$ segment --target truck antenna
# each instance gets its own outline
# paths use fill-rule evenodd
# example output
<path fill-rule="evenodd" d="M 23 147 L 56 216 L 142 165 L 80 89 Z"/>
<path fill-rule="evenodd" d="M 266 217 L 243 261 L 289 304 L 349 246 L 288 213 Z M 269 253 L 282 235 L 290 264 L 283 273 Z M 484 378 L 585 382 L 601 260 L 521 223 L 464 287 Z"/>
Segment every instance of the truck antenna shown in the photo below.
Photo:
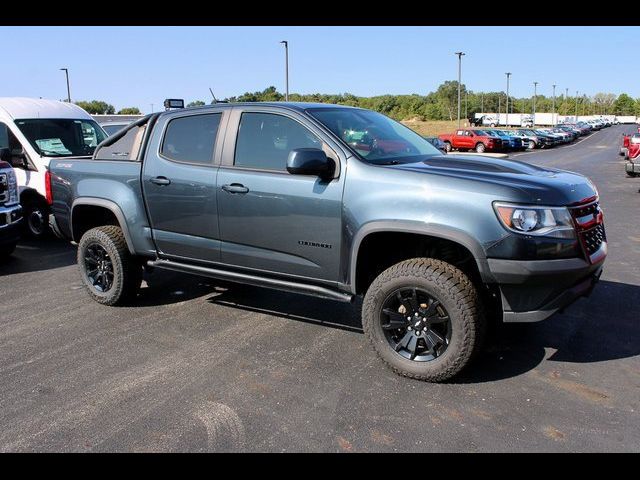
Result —
<path fill-rule="evenodd" d="M 210 86 L 209 89 L 209 90 L 213 98 L 214 102 L 214 103 L 218 103 L 218 102 Z"/>

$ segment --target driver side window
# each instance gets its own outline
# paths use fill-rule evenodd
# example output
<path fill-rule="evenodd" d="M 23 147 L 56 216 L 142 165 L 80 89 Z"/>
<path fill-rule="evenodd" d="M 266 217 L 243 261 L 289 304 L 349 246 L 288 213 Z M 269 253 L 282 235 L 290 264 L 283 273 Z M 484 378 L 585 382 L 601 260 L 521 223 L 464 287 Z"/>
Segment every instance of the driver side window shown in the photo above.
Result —
<path fill-rule="evenodd" d="M 11 165 L 15 168 L 26 169 L 25 164 L 23 147 L 5 123 L 0 122 L 0 149 L 7 149 L 10 151 Z"/>

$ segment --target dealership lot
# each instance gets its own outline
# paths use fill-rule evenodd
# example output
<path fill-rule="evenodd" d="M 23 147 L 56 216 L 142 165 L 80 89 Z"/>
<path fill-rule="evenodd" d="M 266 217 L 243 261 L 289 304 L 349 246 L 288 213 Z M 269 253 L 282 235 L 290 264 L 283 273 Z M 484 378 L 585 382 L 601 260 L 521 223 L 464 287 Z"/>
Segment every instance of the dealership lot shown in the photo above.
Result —
<path fill-rule="evenodd" d="M 506 325 L 498 330 L 477 362 L 453 383 L 427 384 L 399 377 L 382 365 L 360 331 L 358 306 L 159 271 L 148 276 L 136 306 L 109 309 L 91 301 L 82 288 L 75 263 L 75 248 L 60 241 L 22 243 L 0 272 L 0 388 L 0 451 L 406 451 L 637 451 L 640 439 L 640 227 L 636 221 L 640 207 L 640 180 L 626 178 L 618 151 L 622 133 L 635 131 L 635 125 L 619 125 L 599 131 L 569 146 L 510 155 L 518 160 L 577 171 L 592 178 L 600 190 L 610 249 L 602 280 L 590 298 L 580 300 L 565 312 L 539 324 Z"/>

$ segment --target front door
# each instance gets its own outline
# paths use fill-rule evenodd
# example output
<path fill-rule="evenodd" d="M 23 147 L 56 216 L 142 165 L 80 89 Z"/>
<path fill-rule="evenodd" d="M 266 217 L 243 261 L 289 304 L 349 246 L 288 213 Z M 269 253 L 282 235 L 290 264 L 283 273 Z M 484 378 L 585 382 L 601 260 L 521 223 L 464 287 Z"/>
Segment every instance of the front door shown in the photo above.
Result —
<path fill-rule="evenodd" d="M 143 186 L 154 240 L 161 255 L 194 260 L 219 261 L 219 234 L 217 218 L 216 182 L 217 168 L 214 161 L 218 134 L 223 117 L 223 112 L 209 113 L 182 112 L 177 116 L 160 117 L 154 128 L 155 134 L 148 146 L 144 167 Z"/>
<path fill-rule="evenodd" d="M 314 176 L 288 174 L 286 167 L 289 151 L 298 148 L 321 148 L 339 164 L 338 156 L 321 138 L 324 134 L 305 122 L 304 117 L 261 109 L 236 109 L 228 127 L 229 131 L 225 141 L 225 156 L 218 174 L 217 191 L 221 244 L 221 260 L 225 263 L 250 269 L 334 281 L 338 280 L 341 248 L 343 171 L 331 181 L 324 181 Z M 226 149 L 229 144 L 236 149 Z"/>

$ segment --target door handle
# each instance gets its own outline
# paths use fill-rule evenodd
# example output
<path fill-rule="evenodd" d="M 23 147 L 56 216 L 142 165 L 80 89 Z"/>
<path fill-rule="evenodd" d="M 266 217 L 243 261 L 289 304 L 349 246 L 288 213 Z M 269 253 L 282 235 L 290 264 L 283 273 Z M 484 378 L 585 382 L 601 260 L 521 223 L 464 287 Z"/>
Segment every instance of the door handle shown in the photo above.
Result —
<path fill-rule="evenodd" d="M 171 180 L 163 176 L 159 176 L 150 179 L 150 182 L 154 183 L 154 184 L 162 186 L 166 186 L 170 184 Z"/>
<path fill-rule="evenodd" d="M 239 193 L 244 194 L 249 192 L 249 188 L 248 188 L 241 184 L 235 183 L 231 184 L 223 185 L 222 188 L 225 191 L 229 193 Z"/>

